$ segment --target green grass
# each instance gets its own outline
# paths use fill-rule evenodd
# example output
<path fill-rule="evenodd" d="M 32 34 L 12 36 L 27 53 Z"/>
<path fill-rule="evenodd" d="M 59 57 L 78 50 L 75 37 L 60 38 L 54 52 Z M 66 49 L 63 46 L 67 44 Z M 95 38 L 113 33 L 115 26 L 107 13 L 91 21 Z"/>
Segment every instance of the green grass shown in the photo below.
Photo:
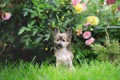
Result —
<path fill-rule="evenodd" d="M 39 66 L 38 64 L 34 65 L 30 63 L 24 63 L 22 62 L 16 65 L 17 64 L 15 64 L 3 66 L 0 67 L 0 80 L 120 80 L 120 65 L 118 66 L 114 66 L 116 65 L 111 64 L 108 62 L 103 63 L 103 62 L 92 63 L 88 65 L 89 64 L 84 64 L 81 66 L 76 66 L 74 71 L 70 71 L 66 69 L 58 69 L 53 66 L 48 66 L 42 65 L 44 66 Z"/>

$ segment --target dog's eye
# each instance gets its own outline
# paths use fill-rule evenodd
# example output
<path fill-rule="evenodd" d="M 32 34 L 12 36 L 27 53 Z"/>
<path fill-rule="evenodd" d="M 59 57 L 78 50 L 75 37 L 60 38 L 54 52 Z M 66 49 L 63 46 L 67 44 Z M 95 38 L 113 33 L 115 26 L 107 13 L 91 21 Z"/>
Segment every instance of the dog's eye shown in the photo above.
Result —
<path fill-rule="evenodd" d="M 59 41 L 59 39 L 56 39 L 56 41 Z"/>
<path fill-rule="evenodd" d="M 64 42 L 65 40 L 66 39 L 61 40 Z"/>

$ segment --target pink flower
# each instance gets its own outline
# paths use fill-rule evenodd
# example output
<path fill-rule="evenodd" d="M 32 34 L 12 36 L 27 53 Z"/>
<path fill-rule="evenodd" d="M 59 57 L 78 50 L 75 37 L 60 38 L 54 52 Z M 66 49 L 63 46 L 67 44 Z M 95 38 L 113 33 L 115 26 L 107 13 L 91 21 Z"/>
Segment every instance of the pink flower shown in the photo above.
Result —
<path fill-rule="evenodd" d="M 3 14 L 2 15 L 2 19 L 4 20 L 8 20 L 11 16 L 11 14 L 7 12 Z"/>
<path fill-rule="evenodd" d="M 86 4 L 84 3 L 82 3 L 83 9 L 83 11 L 86 11 L 87 7 L 86 9 Z"/>
<path fill-rule="evenodd" d="M 91 32 L 89 31 L 87 31 L 83 33 L 83 37 L 84 39 L 88 39 L 91 35 Z"/>
<path fill-rule="evenodd" d="M 80 2 L 82 1 L 80 0 L 72 0 L 71 3 L 73 6 L 79 3 Z"/>
<path fill-rule="evenodd" d="M 85 41 L 86 46 L 87 45 L 91 45 L 95 40 L 92 36 L 90 39 Z"/>
<path fill-rule="evenodd" d="M 89 22 L 88 22 L 83 25 L 87 27 L 91 25 L 91 23 Z"/>

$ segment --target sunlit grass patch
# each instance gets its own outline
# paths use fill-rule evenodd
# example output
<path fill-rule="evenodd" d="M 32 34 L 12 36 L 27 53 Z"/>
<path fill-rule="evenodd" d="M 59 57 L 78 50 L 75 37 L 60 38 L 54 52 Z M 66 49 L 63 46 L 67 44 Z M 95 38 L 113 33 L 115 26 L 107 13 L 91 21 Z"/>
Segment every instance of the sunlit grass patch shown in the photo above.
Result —
<path fill-rule="evenodd" d="M 119 71 L 120 73 L 120 66 L 116 66 L 108 62 L 102 62 L 92 63 L 88 65 L 89 64 L 83 64 L 80 66 L 75 66 L 75 69 L 72 71 L 67 70 L 69 69 L 60 69 L 60 68 L 58 69 L 54 66 L 51 65 L 49 66 L 44 65 L 40 66 L 37 64 L 25 63 L 22 62 L 16 65 L 12 64 L 14 65 L 3 66 L 5 67 L 2 66 L 0 70 L 0 80 L 120 80 Z"/>

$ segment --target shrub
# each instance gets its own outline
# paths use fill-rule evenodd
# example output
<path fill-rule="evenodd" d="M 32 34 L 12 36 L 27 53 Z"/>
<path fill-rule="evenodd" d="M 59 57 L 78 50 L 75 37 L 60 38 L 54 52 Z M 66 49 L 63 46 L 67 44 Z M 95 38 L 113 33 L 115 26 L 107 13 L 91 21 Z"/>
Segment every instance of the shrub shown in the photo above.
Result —
<path fill-rule="evenodd" d="M 99 44 L 95 44 L 91 46 L 94 53 L 98 55 L 98 58 L 97 56 L 98 60 L 104 61 L 108 60 L 112 62 L 118 63 L 120 60 L 120 46 L 118 42 L 118 41 L 113 40 L 113 41 L 110 42 L 112 43 L 107 44 L 104 46 L 103 46 Z"/>
<path fill-rule="evenodd" d="M 0 49 L 0 54 L 5 53 L 10 53 L 11 49 L 15 49 L 15 50 L 19 49 L 19 51 L 15 52 L 14 50 L 15 54 L 21 53 L 27 49 L 31 49 L 36 52 L 32 53 L 40 56 L 45 54 L 43 53 L 50 54 L 48 53 L 53 53 L 53 37 L 54 29 L 59 27 L 60 31 L 64 33 L 67 28 L 67 27 L 71 27 L 73 32 L 73 36 L 72 40 L 73 46 L 73 50 L 76 54 L 76 56 L 79 55 L 79 51 L 82 52 L 82 49 L 89 49 L 89 45 L 94 42 L 94 39 L 92 38 L 92 42 L 90 39 L 90 44 L 86 46 L 85 43 L 89 42 L 89 38 L 93 37 L 94 37 L 96 41 L 100 42 L 102 36 L 97 34 L 101 33 L 101 30 L 94 30 L 97 26 L 101 27 L 105 27 L 108 25 L 120 25 L 119 22 L 119 11 L 115 11 L 113 14 L 113 10 L 117 7 L 114 5 L 108 9 L 104 9 L 105 6 L 101 5 L 101 0 L 94 1 L 96 0 L 92 0 L 87 3 L 87 9 L 85 12 L 85 4 L 83 8 L 83 6 L 84 0 L 80 2 L 79 1 L 79 5 L 75 5 L 71 4 L 71 0 L 26 0 L 28 1 L 20 0 L 8 0 L 6 1 L 2 0 L 0 4 L 0 27 L 1 25 L 0 30 L 1 30 L 0 34 L 2 35 L 0 41 L 0 45 L 1 51 Z M 4 12 L 11 13 L 11 17 L 7 20 L 2 20 L 2 16 Z M 84 32 L 89 31 L 91 32 L 91 37 L 90 35 L 88 39 L 83 39 L 83 37 L 82 33 L 86 33 Z M 118 37 L 119 33 L 115 35 Z M 31 54 L 27 52 L 28 55 L 32 55 Z M 105 34 L 101 35 L 104 36 L 104 35 Z M 92 19 L 93 21 L 90 20 Z M 92 24 L 90 25 L 87 24 Z M 85 56 L 87 55 L 86 53 Z M 44 57 L 43 55 L 42 58 Z M 80 58 L 83 56 L 79 57 Z"/>
<path fill-rule="evenodd" d="M 120 60 L 120 45 L 118 41 L 114 40 L 110 40 L 110 38 L 107 28 L 105 28 L 106 36 L 106 40 L 104 44 L 105 45 L 97 44 L 91 45 L 92 49 L 95 54 L 97 54 L 98 58 L 98 60 L 104 61 L 109 60 L 109 61 L 118 63 Z"/>

